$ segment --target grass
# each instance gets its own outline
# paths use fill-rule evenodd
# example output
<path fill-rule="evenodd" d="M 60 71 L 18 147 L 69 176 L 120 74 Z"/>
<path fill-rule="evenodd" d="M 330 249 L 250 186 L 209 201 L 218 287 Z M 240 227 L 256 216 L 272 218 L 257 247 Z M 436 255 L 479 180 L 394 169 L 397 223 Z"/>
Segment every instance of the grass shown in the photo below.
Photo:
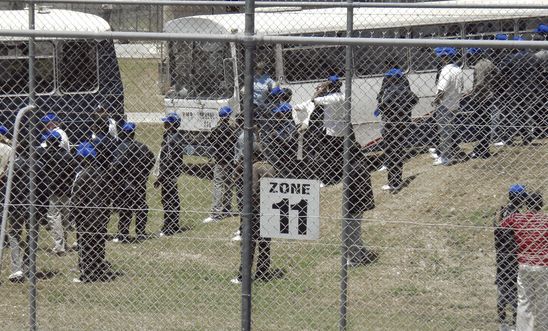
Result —
<path fill-rule="evenodd" d="M 164 109 L 163 96 L 160 92 L 158 66 L 161 60 L 157 59 L 142 59 L 124 58 L 118 60 L 124 89 L 125 103 L 125 112 L 163 113 Z"/>
<path fill-rule="evenodd" d="M 369 266 L 349 270 L 349 328 L 355 330 L 431 330 L 496 329 L 496 325 L 492 220 L 496 207 L 503 201 L 507 187 L 516 181 L 545 191 L 546 177 L 542 172 L 547 162 L 548 144 L 546 140 L 537 146 L 499 149 L 497 155 L 488 160 L 475 160 L 449 167 L 434 168 L 426 155 L 419 155 L 405 164 L 405 176 L 417 176 L 406 189 L 396 195 L 381 192 L 379 188 L 386 180 L 386 174 L 377 172 L 372 175 L 377 208 L 364 214 L 363 236 L 365 243 L 380 252 L 380 261 Z M 239 220 L 234 217 L 215 224 L 202 224 L 201 220 L 207 216 L 211 201 L 211 181 L 184 174 L 178 182 L 182 204 L 181 223 L 193 229 L 170 238 L 152 239 L 142 243 L 125 245 L 108 243 L 107 256 L 116 268 L 125 274 L 112 283 L 77 285 L 71 283 L 77 262 L 75 252 L 59 258 L 47 252 L 53 241 L 43 229 L 40 234 L 39 270 L 55 270 L 56 277 L 38 282 L 38 316 L 40 330 L 119 330 L 237 330 L 240 325 L 240 287 L 228 282 L 238 271 L 240 253 L 239 244 L 230 241 L 231 233 L 238 228 Z M 321 239 L 313 242 L 273 240 L 273 265 L 286 271 L 286 278 L 268 283 L 255 283 L 253 290 L 253 327 L 257 330 L 337 330 L 340 263 L 340 184 L 321 189 Z M 0 312 L 3 330 L 26 329 L 28 324 L 27 285 L 4 282 L 0 287 Z M 149 185 L 149 232 L 157 232 L 163 223 L 159 192 Z M 138 139 L 146 141 L 157 154 L 161 139 L 161 126 L 141 124 Z M 4 254 L 2 280 L 7 278 L 8 254 Z M 108 231 L 116 232 L 117 221 L 114 215 Z M 193 163 L 203 163 L 204 159 L 188 159 Z"/>

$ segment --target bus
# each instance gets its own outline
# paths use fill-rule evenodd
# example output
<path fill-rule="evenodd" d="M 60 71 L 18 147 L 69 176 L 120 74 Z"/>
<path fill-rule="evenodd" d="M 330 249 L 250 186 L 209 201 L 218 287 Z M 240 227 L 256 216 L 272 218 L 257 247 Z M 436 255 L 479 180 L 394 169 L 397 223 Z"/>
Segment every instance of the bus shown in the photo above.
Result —
<path fill-rule="evenodd" d="M 122 81 L 114 47 L 113 40 L 58 38 L 36 38 L 35 47 L 35 101 L 38 111 L 37 116 L 50 112 L 56 113 L 64 125 L 72 143 L 76 143 L 89 134 L 93 112 L 99 104 L 105 106 L 115 120 L 121 122 L 124 115 L 124 102 Z M 0 123 L 11 129 L 18 109 L 29 103 L 29 78 L 28 74 L 29 56 L 29 38 L 0 36 Z M 35 30 L 52 31 L 104 32 L 110 30 L 109 24 L 103 19 L 97 16 L 79 12 L 38 7 L 35 12 Z M 11 30 L 28 30 L 28 9 L 24 10 L 0 11 L 0 29 Z"/>
<path fill-rule="evenodd" d="M 165 79 L 171 87 L 164 99 L 166 112 L 178 112 L 184 120 L 181 128 L 188 134 L 190 144 L 195 144 L 187 150 L 196 152 L 205 149 L 198 146 L 202 140 L 218 121 L 217 108 L 228 105 L 240 112 L 240 100 L 243 83 L 243 62 L 244 46 L 235 43 L 171 41 L 167 43 Z M 530 38 L 537 25 L 548 22 L 548 9 L 383 8 L 355 8 L 354 13 L 354 36 L 377 38 L 424 38 L 493 39 L 499 33 Z M 352 124 L 357 141 L 363 146 L 374 146 L 380 135 L 380 120 L 373 115 L 376 105 L 376 96 L 380 88 L 384 72 L 388 70 L 385 64 L 387 56 L 406 71 L 413 91 L 421 99 L 413 111 L 413 117 L 421 124 L 433 110 L 430 104 L 435 94 L 436 75 L 438 68 L 433 49 L 422 47 L 406 47 L 356 46 L 353 53 L 352 108 Z M 270 44 L 258 44 L 256 60 L 266 63 L 266 72 L 283 87 L 289 87 L 293 92 L 292 104 L 298 104 L 311 98 L 317 84 L 334 74 L 344 78 L 345 46 Z M 293 8 L 263 8 L 256 11 L 255 18 L 256 35 L 269 36 L 295 36 L 344 37 L 346 33 L 346 8 L 336 8 L 300 10 Z M 245 14 L 222 14 L 179 18 L 166 23 L 163 31 L 174 33 L 243 34 L 245 25 Z M 464 61 L 467 89 L 472 87 L 472 71 Z M 501 1 L 485 0 L 465 0 L 466 4 L 497 4 Z M 528 0 L 527 4 L 547 5 L 545 0 Z M 417 129 L 417 135 L 426 133 L 419 125 Z M 461 2 L 459 1 L 438 2 L 445 4 Z"/>

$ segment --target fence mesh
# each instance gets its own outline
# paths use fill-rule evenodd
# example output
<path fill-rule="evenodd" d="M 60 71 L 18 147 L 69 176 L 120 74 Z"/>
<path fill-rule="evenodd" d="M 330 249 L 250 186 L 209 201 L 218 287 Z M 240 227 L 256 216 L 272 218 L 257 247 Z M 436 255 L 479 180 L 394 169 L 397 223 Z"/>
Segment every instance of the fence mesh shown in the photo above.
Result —
<path fill-rule="evenodd" d="M 253 174 L 251 231 L 253 244 L 252 327 L 258 330 L 287 329 L 337 329 L 340 324 L 341 271 L 349 273 L 341 282 L 348 287 L 348 329 L 493 329 L 542 330 L 548 328 L 548 222 L 541 196 L 546 193 L 548 134 L 546 42 L 543 49 L 516 48 L 522 40 L 546 41 L 548 9 L 540 0 L 537 8 L 354 8 L 353 38 L 509 40 L 506 48 L 416 47 L 395 43 L 390 46 L 361 45 L 352 47 L 352 67 L 345 65 L 347 47 L 305 43 L 260 43 L 256 44 L 253 92 L 243 89 L 245 45 L 241 42 L 134 40 L 129 44 L 115 39 L 37 38 L 35 45 L 34 89 L 36 109 L 23 118 L 16 149 L 11 144 L 17 111 L 29 102 L 29 40 L 25 37 L 0 36 L 0 72 L 2 198 L 8 182 L 8 166 L 13 164 L 13 179 L 7 207 L 5 248 L 1 263 L 3 328 L 25 329 L 29 318 L 29 248 L 30 212 L 35 212 L 38 231 L 37 266 L 37 325 L 43 329 L 233 329 L 241 328 L 241 261 L 244 164 L 243 105 L 245 96 L 252 94 L 254 122 Z M 259 219 L 274 218 L 297 220 L 307 208 L 286 199 L 273 203 L 269 212 L 261 209 L 260 178 L 309 179 L 320 185 L 319 240 L 297 240 L 260 237 Z M 259 8 L 255 15 L 256 33 L 267 36 L 346 37 L 346 9 Z M 243 34 L 244 13 L 185 17 L 164 22 L 165 33 Z M 110 25 L 98 16 L 69 10 L 41 9 L 36 11 L 36 30 L 96 32 L 108 31 Z M 1 11 L 1 30 L 24 30 L 28 25 L 28 10 Z M 343 172 L 345 137 L 348 141 L 348 173 Z M 31 169 L 34 164 L 35 204 L 31 203 Z M 156 15 L 131 26 L 147 25 Z M 499 2 L 468 1 L 473 4 L 495 4 Z M 347 261 L 341 265 L 341 244 Z M 114 28 L 126 30 L 122 21 Z"/>

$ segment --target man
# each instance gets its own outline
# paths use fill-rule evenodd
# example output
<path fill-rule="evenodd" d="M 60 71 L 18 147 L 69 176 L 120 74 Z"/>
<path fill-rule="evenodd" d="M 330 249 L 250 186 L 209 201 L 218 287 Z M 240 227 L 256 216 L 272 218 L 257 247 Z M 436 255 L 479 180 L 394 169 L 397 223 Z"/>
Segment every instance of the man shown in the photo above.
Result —
<path fill-rule="evenodd" d="M 72 155 L 66 150 L 62 144 L 62 135 L 57 131 L 51 131 L 42 137 L 42 144 L 43 148 L 40 151 L 40 156 L 44 164 L 43 170 L 49 179 L 49 204 L 47 217 L 54 243 L 53 252 L 62 257 L 66 251 L 66 232 L 70 225 L 69 212 L 70 214 L 69 206 L 71 186 L 74 180 L 74 176 L 76 167 L 76 162 Z"/>
<path fill-rule="evenodd" d="M 76 224 L 77 229 L 80 276 L 72 281 L 76 283 L 84 283 L 102 281 L 110 281 L 116 278 L 117 274 L 110 270 L 110 265 L 105 258 L 105 252 L 107 228 L 110 213 L 108 209 L 110 202 L 107 186 L 110 185 L 109 178 L 105 174 L 107 170 L 99 164 L 98 152 L 92 143 L 84 142 L 77 146 L 76 153 L 80 163 L 80 170 L 76 175 L 71 194 L 71 218 Z"/>
<path fill-rule="evenodd" d="M 264 146 L 264 155 L 269 163 L 272 165 L 276 172 L 276 177 L 291 178 L 295 178 L 298 171 L 296 168 L 297 152 L 297 131 L 292 116 L 292 108 L 290 104 L 286 103 L 282 103 L 272 110 L 273 116 L 270 132 L 268 134 L 268 139 L 263 140 Z"/>
<path fill-rule="evenodd" d="M 473 88 L 469 95 L 471 99 L 470 103 L 473 109 L 475 122 L 478 128 L 477 136 L 478 142 L 474 148 L 473 152 L 469 156 L 472 158 L 480 158 L 485 159 L 490 157 L 489 146 L 491 135 L 491 119 L 494 112 L 494 100 L 493 91 L 495 83 L 495 78 L 497 74 L 497 69 L 493 62 L 484 56 L 484 50 L 480 48 L 468 48 L 467 53 L 470 64 L 474 66 Z"/>
<path fill-rule="evenodd" d="M 500 141 L 494 144 L 498 146 L 512 145 L 517 135 L 521 136 L 523 145 L 528 145 L 534 140 L 534 126 L 533 117 L 535 112 L 534 107 L 538 105 L 543 86 L 538 83 L 541 81 L 543 68 L 537 57 L 524 49 L 516 49 L 502 61 L 497 79 L 497 83 L 501 86 L 501 95 L 500 99 L 501 115 Z M 515 42 L 525 40 L 520 37 L 514 37 Z"/>
<path fill-rule="evenodd" d="M 517 309 L 517 280 L 518 272 L 517 249 L 516 243 L 514 239 L 514 230 L 500 226 L 504 220 L 514 214 L 519 212 L 523 205 L 527 194 L 524 186 L 517 184 L 511 186 L 508 192 L 508 203 L 500 208 L 494 221 L 494 240 L 496 255 L 496 274 L 495 283 L 497 286 L 497 313 L 501 329 L 509 325 L 513 326 L 515 325 Z M 509 322 L 506 317 L 506 310 L 508 306 L 512 313 L 511 319 Z"/>
<path fill-rule="evenodd" d="M 237 139 L 235 129 L 230 121 L 230 117 L 233 109 L 228 106 L 220 107 L 218 125 L 213 129 L 210 135 L 211 145 L 213 149 L 212 158 L 214 160 L 213 179 L 213 202 L 211 215 L 202 222 L 205 223 L 217 222 L 231 215 L 232 192 L 234 169 L 234 150 Z"/>
<path fill-rule="evenodd" d="M 138 242 L 147 239 L 146 227 L 147 223 L 148 209 L 146 196 L 147 182 L 155 161 L 154 155 L 146 145 L 135 140 L 136 123 L 128 122 L 123 125 L 119 136 L 121 140 L 113 167 L 115 175 L 115 206 L 118 210 L 119 218 L 118 234 L 113 241 L 118 242 L 126 243 L 130 242 L 129 237 L 129 227 L 134 214 L 136 221 L 136 238 Z"/>
<path fill-rule="evenodd" d="M 181 119 L 177 113 L 170 113 L 165 117 L 161 119 L 164 124 L 164 130 L 159 161 L 159 173 L 158 177 L 154 183 L 155 188 L 161 187 L 161 198 L 164 211 L 164 221 L 160 236 L 171 236 L 181 231 L 179 221 L 180 205 L 180 201 L 177 184 L 178 179 L 182 173 L 183 169 L 183 159 L 184 139 L 178 130 L 181 123 Z"/>
<path fill-rule="evenodd" d="M 115 138 L 119 137 L 118 136 L 118 130 L 116 122 L 110 115 L 105 104 L 98 104 L 96 108 L 95 116 L 96 120 L 100 118 L 108 124 L 108 129 L 106 132 L 111 136 Z"/>
<path fill-rule="evenodd" d="M 439 145 L 438 144 L 439 157 L 434 163 L 434 165 L 441 165 L 448 166 L 454 164 L 457 160 L 459 150 L 458 145 L 455 140 L 455 121 L 459 108 L 460 101 L 463 89 L 463 73 L 461 68 L 454 62 L 458 51 L 454 48 L 448 47 L 436 47 L 435 52 L 436 56 L 440 59 L 443 64 L 437 84 L 437 93 L 432 104 L 436 109 L 436 119 L 438 123 Z"/>
<path fill-rule="evenodd" d="M 60 144 L 62 148 L 69 152 L 70 150 L 70 143 L 67 135 L 65 131 L 60 128 L 60 121 L 58 117 L 53 113 L 48 113 L 42 117 L 41 121 L 44 126 L 45 130 L 45 134 L 52 132 L 58 132 L 61 137 Z"/>
<path fill-rule="evenodd" d="M 251 246 L 252 262 L 255 249 L 258 245 L 258 255 L 254 280 L 267 281 L 283 277 L 283 271 L 279 269 L 275 269 L 271 268 L 271 238 L 264 238 L 260 236 L 260 182 L 261 178 L 275 178 L 275 173 L 274 168 L 266 162 L 254 162 L 252 169 L 252 201 L 251 236 L 252 234 Z M 242 278 L 242 265 L 240 265 L 239 275 L 230 281 L 234 284 L 241 284 Z"/>
<path fill-rule="evenodd" d="M 518 279 L 518 302 L 516 326 L 516 330 L 548 330 L 548 288 L 547 284 L 548 274 L 548 217 L 542 212 L 543 200 L 541 193 L 530 193 L 526 201 L 529 211 L 525 213 L 517 213 L 510 216 L 503 222 L 502 226 L 513 230 L 518 249 L 518 260 L 519 264 Z"/>
<path fill-rule="evenodd" d="M 9 228 L 8 233 L 11 252 L 11 264 L 12 272 L 7 279 L 12 282 L 23 282 L 28 269 L 29 246 L 28 242 L 30 227 L 29 221 L 30 215 L 30 193 L 29 189 L 31 161 L 24 154 L 21 146 L 18 146 L 14 166 L 14 171 L 11 194 L 11 203 L 8 210 Z M 46 214 L 46 206 L 48 201 L 49 187 L 48 177 L 43 170 L 43 163 L 39 159 L 35 161 L 37 171 L 35 179 L 36 179 L 36 224 L 41 224 Z M 27 239 L 22 239 L 23 230 L 27 230 Z"/>
<path fill-rule="evenodd" d="M 265 102 L 270 90 L 271 90 L 275 87 L 276 83 L 270 76 L 269 74 L 265 72 L 265 68 L 266 64 L 263 62 L 257 62 L 256 67 L 253 88 L 253 102 L 254 106 L 258 108 L 262 111 L 264 111 L 266 106 Z"/>

